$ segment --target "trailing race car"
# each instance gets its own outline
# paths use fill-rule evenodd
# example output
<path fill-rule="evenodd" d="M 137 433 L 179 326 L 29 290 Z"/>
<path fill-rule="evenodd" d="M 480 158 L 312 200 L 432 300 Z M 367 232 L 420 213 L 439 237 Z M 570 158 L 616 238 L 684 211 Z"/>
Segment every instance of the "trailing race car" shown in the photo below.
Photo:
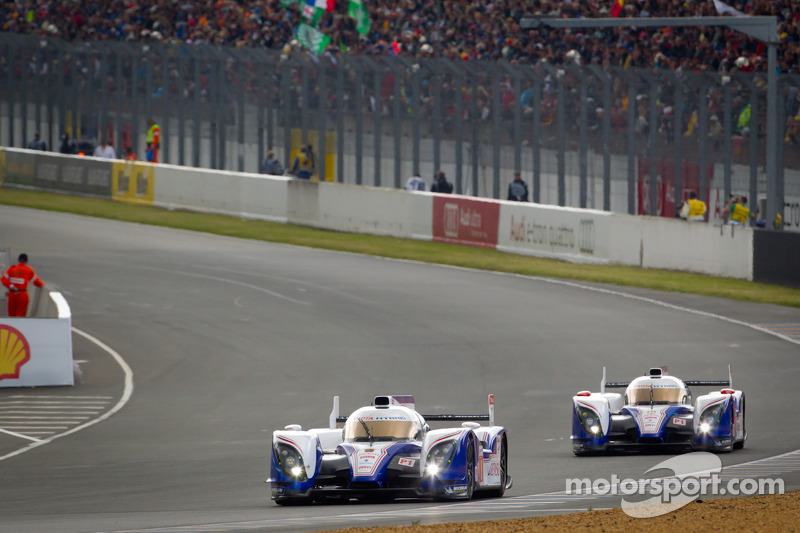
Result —
<path fill-rule="evenodd" d="M 645 375 L 630 382 L 606 382 L 604 367 L 600 393 L 580 392 L 573 398 L 572 444 L 575 455 L 585 455 L 606 450 L 655 447 L 669 447 L 724 452 L 742 448 L 746 439 L 745 418 L 745 398 L 743 392 L 731 388 L 732 377 L 730 366 L 728 380 L 704 381 L 683 381 L 667 374 L 667 368 L 653 368 Z M 719 390 L 698 397 L 693 403 L 689 386 L 724 387 Z M 605 388 L 625 388 L 625 394 L 606 393 Z"/>
<path fill-rule="evenodd" d="M 339 417 L 339 397 L 334 397 L 329 428 L 304 430 L 298 425 L 290 425 L 273 433 L 270 474 L 271 496 L 275 502 L 282 505 L 326 499 L 348 500 L 352 498 L 388 501 L 401 497 L 470 500 L 475 491 L 483 491 L 499 497 L 513 484 L 508 472 L 508 436 L 505 427 L 494 426 L 494 396 L 489 394 L 489 415 L 421 415 L 415 409 L 413 396 L 377 396 L 371 405 L 356 410 L 348 417 Z M 464 421 L 459 428 L 431 429 L 427 421 Z M 478 421 L 489 421 L 489 427 L 481 426 Z M 344 428 L 338 428 L 338 422 L 344 422 Z"/>

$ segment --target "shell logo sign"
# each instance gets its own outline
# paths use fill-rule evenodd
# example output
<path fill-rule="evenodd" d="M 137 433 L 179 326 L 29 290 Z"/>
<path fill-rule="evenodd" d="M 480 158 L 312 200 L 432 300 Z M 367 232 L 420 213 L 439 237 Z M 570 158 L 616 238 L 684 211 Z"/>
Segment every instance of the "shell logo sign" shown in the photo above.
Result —
<path fill-rule="evenodd" d="M 19 379 L 20 372 L 20 368 L 30 360 L 30 349 L 28 341 L 20 331 L 10 326 L 6 325 L 0 324 L 0 380 L 7 379 Z"/>

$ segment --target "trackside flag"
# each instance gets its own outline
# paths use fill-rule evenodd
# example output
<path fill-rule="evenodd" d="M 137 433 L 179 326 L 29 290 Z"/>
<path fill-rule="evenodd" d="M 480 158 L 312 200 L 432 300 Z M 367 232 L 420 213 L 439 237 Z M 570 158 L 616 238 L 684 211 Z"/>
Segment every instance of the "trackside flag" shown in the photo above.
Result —
<path fill-rule="evenodd" d="M 322 54 L 330 42 L 330 38 L 311 25 L 302 22 L 297 28 L 296 37 L 297 39 L 304 47 L 317 54 Z"/>
<path fill-rule="evenodd" d="M 369 32 L 370 26 L 369 14 L 364 4 L 363 0 L 349 0 L 348 9 L 348 16 L 355 20 L 357 32 L 363 36 Z"/>
<path fill-rule="evenodd" d="M 335 0 L 315 0 L 314 3 L 316 7 L 323 9 L 327 12 L 333 11 L 335 4 Z"/>
<path fill-rule="evenodd" d="M 613 0 L 613 4 L 611 8 L 610 9 L 610 15 L 613 17 L 618 18 L 624 4 L 624 0 Z"/>
<path fill-rule="evenodd" d="M 713 0 L 714 5 L 716 10 L 718 14 L 723 15 L 727 14 L 731 15 L 735 17 L 744 17 L 748 15 L 730 6 L 719 0 Z"/>
<path fill-rule="evenodd" d="M 301 13 L 303 21 L 317 29 L 320 18 L 325 14 L 325 9 L 315 5 L 315 0 L 306 0 L 301 7 Z"/>

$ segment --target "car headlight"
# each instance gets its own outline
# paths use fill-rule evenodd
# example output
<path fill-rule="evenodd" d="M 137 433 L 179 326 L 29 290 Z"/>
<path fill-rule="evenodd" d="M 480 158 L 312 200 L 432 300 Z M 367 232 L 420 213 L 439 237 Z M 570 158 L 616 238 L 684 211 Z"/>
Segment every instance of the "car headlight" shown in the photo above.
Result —
<path fill-rule="evenodd" d="M 602 437 L 602 426 L 599 417 L 596 412 L 587 408 L 581 407 L 576 410 L 582 426 L 589 434 L 598 437 Z"/>
<path fill-rule="evenodd" d="M 295 448 L 281 443 L 275 443 L 275 453 L 276 461 L 280 469 L 285 476 L 297 481 L 305 481 L 307 477 L 302 457 Z"/>
<path fill-rule="evenodd" d="M 699 428 L 701 432 L 707 432 L 712 428 L 718 426 L 721 417 L 724 411 L 724 405 L 718 404 L 719 405 L 711 406 L 703 411 L 700 417 L 699 424 Z"/>
<path fill-rule="evenodd" d="M 453 440 L 437 444 L 429 450 L 426 461 L 426 473 L 430 475 L 434 475 L 440 472 L 447 470 L 451 464 L 457 445 L 457 441 Z"/>

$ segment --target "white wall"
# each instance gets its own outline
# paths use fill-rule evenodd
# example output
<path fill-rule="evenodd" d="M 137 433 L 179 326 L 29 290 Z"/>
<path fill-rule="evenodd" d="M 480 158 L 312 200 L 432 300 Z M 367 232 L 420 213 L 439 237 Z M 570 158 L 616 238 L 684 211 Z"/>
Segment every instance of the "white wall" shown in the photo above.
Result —
<path fill-rule="evenodd" d="M 503 251 L 583 262 L 620 264 L 681 270 L 752 280 L 753 256 L 753 229 L 687 222 L 673 218 L 651 217 L 541 204 L 511 202 L 479 198 L 500 208 L 487 210 L 488 219 L 481 222 L 493 233 L 497 227 L 497 247 Z M 285 177 L 251 174 L 159 164 L 153 166 L 154 193 L 153 204 L 168 208 L 180 208 L 281 222 L 286 222 L 339 231 L 422 239 L 433 239 L 434 194 L 344 183 L 314 182 Z M 70 158 L 70 164 L 98 164 L 90 158 Z M 35 153 L 35 157 L 55 160 L 67 157 L 49 153 Z M 494 246 L 494 238 L 484 241 Z"/>
<path fill-rule="evenodd" d="M 688 271 L 744 279 L 752 279 L 753 230 L 749 228 L 713 225 L 659 217 L 635 216 L 612 212 L 539 204 L 488 200 L 500 203 L 497 249 L 508 252 L 589 263 L 617 264 Z M 422 239 L 432 239 L 433 195 L 396 189 L 323 182 L 313 182 L 289 178 L 158 165 L 155 169 L 155 204 L 165 206 L 173 206 L 280 221 L 339 231 Z"/>
<path fill-rule="evenodd" d="M 588 263 L 605 263 L 688 271 L 744 279 L 753 279 L 753 229 L 741 226 L 721 226 L 660 217 L 634 216 L 598 211 L 509 202 L 501 202 L 498 236 L 498 249 L 509 252 Z"/>
<path fill-rule="evenodd" d="M 287 186 L 291 178 L 205 169 L 198 169 L 168 165 L 155 165 L 154 196 L 156 205 L 169 208 L 190 208 L 202 211 L 283 222 L 287 221 Z"/>
<path fill-rule="evenodd" d="M 40 306 L 37 318 L 0 318 L 0 335 L 6 336 L 5 349 L 0 352 L 0 374 L 5 375 L 0 381 L 0 387 L 73 385 L 73 364 L 71 334 L 71 314 L 68 304 L 60 293 L 47 291 L 47 303 Z M 8 340 L 12 338 L 18 349 L 16 364 L 11 361 L 11 352 Z M 21 362 L 27 357 L 27 362 Z"/>

